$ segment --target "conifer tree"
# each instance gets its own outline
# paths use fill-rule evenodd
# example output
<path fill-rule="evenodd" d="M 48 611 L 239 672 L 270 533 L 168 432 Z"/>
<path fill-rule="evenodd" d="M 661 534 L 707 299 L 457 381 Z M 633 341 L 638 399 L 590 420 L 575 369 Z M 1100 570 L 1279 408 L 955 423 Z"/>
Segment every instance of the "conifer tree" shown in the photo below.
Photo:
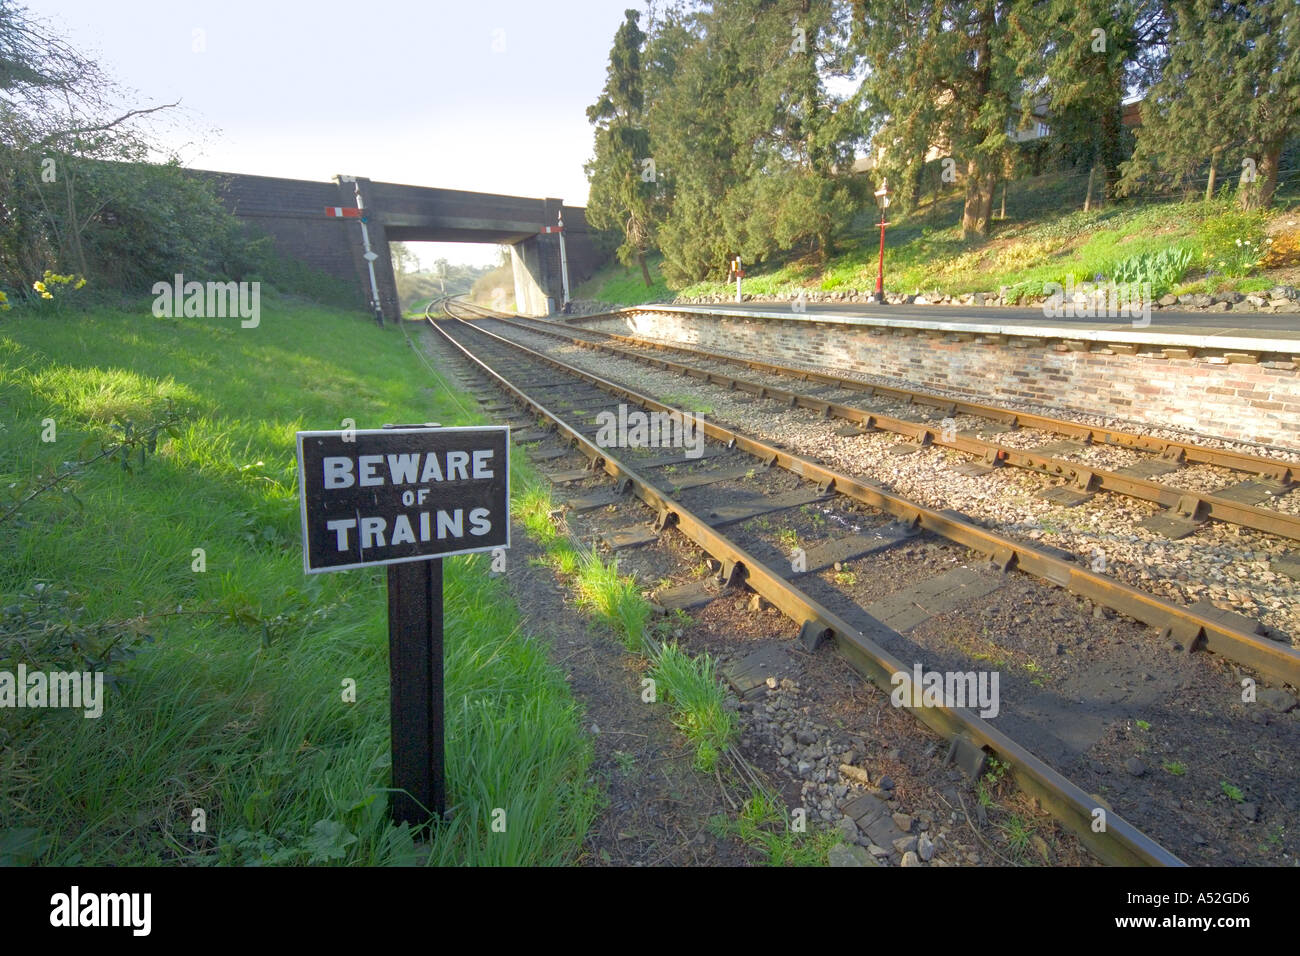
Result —
<path fill-rule="evenodd" d="M 1212 194 L 1219 175 L 1237 171 L 1223 165 L 1228 158 L 1239 171 L 1238 201 L 1246 208 L 1270 205 L 1276 188 L 1282 152 L 1288 140 L 1300 133 L 1300 6 L 1291 0 L 1227 3 L 1216 0 L 1183 0 L 1171 3 L 1170 59 L 1144 103 L 1134 158 L 1125 168 L 1124 189 L 1136 190 L 1147 178 L 1177 184 L 1208 164 L 1207 198 Z"/>
<path fill-rule="evenodd" d="M 1013 3 L 995 0 L 856 0 L 856 23 L 870 71 L 864 83 L 863 97 L 877 118 L 875 145 L 884 152 L 880 172 L 898 182 L 911 178 L 928 153 L 936 152 L 963 176 L 965 196 L 961 223 L 963 238 L 987 235 L 997 175 L 1006 163 L 1010 147 L 1007 135 L 1008 119 L 1022 109 L 1015 61 L 1009 53 L 1007 29 Z"/>
<path fill-rule="evenodd" d="M 610 55 L 606 84 L 598 101 L 586 110 L 589 121 L 596 127 L 594 159 L 585 167 L 591 185 L 586 211 L 587 222 L 599 229 L 618 229 L 624 238 L 616 253 L 624 265 L 639 264 L 647 288 L 653 284 L 645 257 L 653 239 L 658 175 L 644 115 L 645 106 L 641 57 L 645 36 L 639 25 L 640 13 L 627 9 L 624 23 L 618 28 Z"/>
<path fill-rule="evenodd" d="M 1019 111 L 1022 124 L 1039 119 L 1048 125 L 1055 154 L 1086 165 L 1101 175 L 1089 197 L 1104 198 L 1116 185 L 1129 148 L 1122 128 L 1123 100 L 1150 85 L 1164 55 L 1167 26 L 1164 3 L 1159 0 L 1040 0 L 1011 7 L 1008 51 L 1015 59 L 1023 93 Z"/>

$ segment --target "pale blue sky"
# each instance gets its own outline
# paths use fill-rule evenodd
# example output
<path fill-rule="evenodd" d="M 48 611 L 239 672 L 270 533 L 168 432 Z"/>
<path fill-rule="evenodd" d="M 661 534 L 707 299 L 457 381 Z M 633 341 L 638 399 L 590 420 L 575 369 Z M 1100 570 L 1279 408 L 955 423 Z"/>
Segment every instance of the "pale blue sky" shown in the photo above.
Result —
<path fill-rule="evenodd" d="M 182 100 L 181 127 L 161 134 L 187 166 L 324 181 L 340 172 L 388 181 L 585 202 L 588 187 L 581 168 L 591 153 L 592 133 L 584 112 L 603 86 L 610 44 L 626 8 L 645 9 L 640 0 L 477 0 L 421 3 L 408 0 L 285 2 L 278 0 L 22 0 L 30 11 L 136 94 L 135 106 Z M 416 245 L 422 261 L 444 253 L 454 261 L 494 261 L 494 247 Z M 381 53 L 379 69 L 361 70 L 372 61 L 371 52 Z"/>

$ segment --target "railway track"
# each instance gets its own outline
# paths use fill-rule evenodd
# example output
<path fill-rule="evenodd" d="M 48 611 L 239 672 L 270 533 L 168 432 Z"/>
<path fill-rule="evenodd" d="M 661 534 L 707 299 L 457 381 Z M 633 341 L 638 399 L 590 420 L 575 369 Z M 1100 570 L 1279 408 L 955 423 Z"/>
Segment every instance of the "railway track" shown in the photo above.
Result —
<path fill-rule="evenodd" d="M 1211 523 L 1235 524 L 1288 543 L 1300 532 L 1300 516 L 1232 502 L 1208 511 L 1187 499 L 1223 501 L 1222 495 L 1197 495 L 1184 489 L 1030 451 L 983 438 L 979 433 L 992 424 L 996 434 L 1015 434 L 1019 413 L 965 402 L 966 409 L 981 409 L 981 423 L 954 421 L 953 403 L 915 392 L 870 386 L 851 380 L 639 340 L 537 320 L 523 322 L 494 315 L 488 323 L 591 348 L 718 387 L 854 423 L 840 434 L 850 436 L 889 432 L 911 439 L 888 450 L 903 455 L 928 446 L 950 447 L 971 457 L 957 472 L 968 475 L 986 474 L 999 466 L 1015 466 L 1046 479 L 1065 479 L 1042 488 L 1039 496 L 1057 505 L 1082 506 L 1103 490 L 1144 501 L 1175 501 L 1174 505 L 1141 524 L 1178 540 Z M 1144 449 L 1141 460 L 1127 472 L 1177 472 L 1176 460 L 1256 475 L 1238 486 L 1246 491 L 1281 498 L 1294 487 L 1292 462 L 1161 439 L 1114 429 L 1101 429 L 1060 420 L 1026 415 L 1023 427 L 1074 435 L 1067 444 L 1077 451 L 1093 445 Z M 1176 602 L 1152 616 L 1139 613 L 1141 589 L 1121 585 L 1113 576 L 1097 573 L 1085 595 L 1117 611 L 1166 629 L 1190 650 L 1215 644 L 1223 635 L 1201 634 L 1201 621 L 1212 620 L 1239 636 L 1247 634 L 1289 649 L 1293 640 L 1287 632 L 1239 613 L 1224 611 L 1205 598 L 1178 610 Z M 935 408 L 947 418 L 942 422 L 903 419 L 802 390 L 783 388 L 781 378 L 756 381 L 717 370 L 723 363 L 751 365 L 796 381 L 823 381 L 829 388 L 869 394 L 888 392 L 922 408 Z M 1295 687 L 1297 674 L 1293 665 L 1274 671 L 1255 654 L 1260 642 L 1250 641 L 1233 649 L 1231 637 L 1214 650 Z M 1300 578 L 1300 563 L 1274 559 L 1282 574 Z M 664 349 L 692 356 L 693 362 L 670 361 L 657 357 Z M 1046 550 L 1069 564 L 1075 556 L 1049 546 Z M 1050 578 L 1060 583 L 1069 572 L 1058 564 Z M 636 342 L 638 349 L 607 344 L 609 339 Z M 973 417 L 973 412 L 957 410 L 956 414 Z M 1022 553 L 1015 551 L 1013 561 L 1022 561 Z M 1021 540 L 1008 533 L 1007 541 Z"/>
<path fill-rule="evenodd" d="M 570 503 L 577 510 L 607 516 L 604 538 L 613 549 L 647 543 L 672 526 L 719 561 L 722 582 L 756 592 L 800 626 L 800 638 L 810 651 L 829 641 L 870 680 L 889 693 L 898 685 L 897 675 L 914 675 L 918 657 L 945 660 L 942 645 L 915 640 L 916 625 L 927 617 L 942 621 L 944 611 L 962 613 L 963 604 L 1000 590 L 1009 570 L 1017 569 L 1185 637 L 1189 648 L 1199 645 L 1244 663 L 1275 680 L 1297 682 L 1296 652 L 1262 636 L 1116 584 L 1042 548 L 999 537 L 955 514 L 928 508 L 784 450 L 711 423 L 701 426 L 709 441 L 698 458 L 602 448 L 595 440 L 598 414 L 621 405 L 680 415 L 684 412 L 465 322 L 430 323 L 470 364 L 546 427 L 515 436 L 527 442 L 540 441 L 542 459 L 561 460 L 571 446 L 591 462 L 591 470 L 573 469 L 552 475 L 561 482 L 583 481 L 603 472 L 614 484 Z M 1178 858 L 969 707 L 924 706 L 912 714 L 951 742 L 951 755 L 977 768 L 988 753 L 1011 766 L 1019 785 L 1038 800 L 1103 860 L 1114 863 L 1178 864 Z M 866 604 L 828 588 L 815 572 L 851 563 L 869 575 L 871 560 L 892 555 L 923 532 L 934 532 L 956 545 L 994 559 L 995 572 L 968 563 L 930 581 L 924 598 L 908 592 Z M 826 535 L 805 550 L 803 568 L 790 567 L 777 540 L 753 529 L 778 515 L 799 517 L 817 508 L 855 531 L 847 535 Z M 653 528 L 628 526 L 624 508 L 634 495 L 654 512 Z M 451 315 L 485 314 L 448 300 L 443 305 Z M 1012 679 L 1010 693 L 1036 695 L 1033 684 Z M 818 400 L 823 409 L 830 403 L 790 391 L 794 401 Z M 1094 829 L 1099 812 L 1106 815 L 1104 832 Z M 818 539 L 816 532 L 803 527 L 799 538 Z M 704 592 L 697 581 L 676 590 Z M 910 667 L 899 654 L 912 654 Z"/>
<path fill-rule="evenodd" d="M 493 314 L 494 321 L 635 360 L 705 382 L 786 403 L 858 425 L 862 431 L 890 431 L 919 445 L 950 448 L 977 459 L 976 471 L 1009 465 L 1063 481 L 1043 494 L 1049 501 L 1078 506 L 1103 491 L 1157 504 L 1169 511 L 1153 524 L 1171 538 L 1192 534 L 1203 521 L 1218 521 L 1300 541 L 1300 516 L 1257 504 L 1278 501 L 1296 489 L 1300 466 L 1290 461 L 1089 425 L 972 402 L 945 399 L 917 391 L 867 384 L 847 378 L 650 341 L 644 339 L 539 320 L 520 321 Z M 899 399 L 920 409 L 933 409 L 945 417 L 940 423 L 891 416 L 798 389 L 718 371 L 718 365 L 737 366 L 792 381 L 822 385 L 838 391 Z M 1208 465 L 1248 477 L 1216 491 L 1198 493 L 1168 482 L 1167 477 L 1190 465 Z M 1111 446 L 1141 453 L 1139 463 L 1112 470 L 1052 455 L 1049 448 L 1062 452 L 1077 451 L 1087 446 Z M 1060 436 L 1064 439 L 1040 450 L 1001 443 L 986 435 L 1032 429 Z M 677 362 L 656 357 L 666 351 L 684 357 Z"/>

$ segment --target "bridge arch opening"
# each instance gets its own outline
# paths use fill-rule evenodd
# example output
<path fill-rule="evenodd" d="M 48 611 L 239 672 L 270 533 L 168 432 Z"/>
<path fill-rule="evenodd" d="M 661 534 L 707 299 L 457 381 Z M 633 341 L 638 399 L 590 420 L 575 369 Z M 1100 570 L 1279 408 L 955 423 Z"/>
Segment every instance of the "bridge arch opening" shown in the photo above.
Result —
<path fill-rule="evenodd" d="M 468 296 L 476 303 L 504 312 L 516 312 L 516 294 L 512 252 L 508 245 L 493 244 L 397 241 L 390 239 L 388 244 L 401 308 L 405 315 L 421 315 L 430 302 L 446 294 Z"/>

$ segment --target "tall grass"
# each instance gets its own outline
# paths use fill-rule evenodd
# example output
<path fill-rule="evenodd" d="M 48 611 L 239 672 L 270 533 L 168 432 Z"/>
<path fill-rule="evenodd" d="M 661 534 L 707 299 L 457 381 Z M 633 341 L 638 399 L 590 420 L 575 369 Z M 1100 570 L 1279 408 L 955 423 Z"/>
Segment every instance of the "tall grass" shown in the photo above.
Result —
<path fill-rule="evenodd" d="M 733 713 L 725 708 L 724 697 L 716 673 L 716 662 L 706 653 L 693 660 L 682 652 L 676 643 L 665 642 L 653 659 L 650 673 L 674 711 L 673 721 L 695 749 L 695 767 L 702 772 L 712 772 L 722 752 L 727 749 L 735 735 L 736 725 Z"/>
<path fill-rule="evenodd" d="M 574 859 L 597 804 L 586 778 L 591 756 L 575 704 L 539 638 L 523 632 L 503 581 L 489 576 L 485 555 L 445 560 L 447 775 L 452 818 L 431 837 L 388 822 L 389 732 L 385 583 L 382 568 L 306 577 L 301 567 L 294 431 L 423 419 L 470 425 L 446 383 L 433 379 L 399 334 L 345 313 L 294 305 L 264 306 L 260 327 L 246 331 L 230 320 L 154 320 L 144 302 L 139 309 L 29 318 L 10 312 L 0 330 L 0 489 L 17 496 L 42 475 L 114 436 L 112 421 L 153 421 L 169 399 L 184 410 L 184 424 L 132 473 L 101 464 L 34 500 L 0 528 L 0 607 L 16 602 L 46 617 L 52 629 L 116 622 L 136 656 L 109 665 L 115 685 L 98 720 L 65 711 L 0 711 L 0 862 L 94 865 L 320 863 L 555 864 Z M 0 670 L 64 651 L 18 643 L 0 622 Z M 33 610 L 29 596 L 38 582 L 69 593 L 63 604 Z M 57 442 L 39 440 L 45 418 L 57 422 Z M 206 570 L 193 571 L 195 548 L 204 549 Z M 355 681 L 355 704 L 344 700 L 345 681 Z M 530 478 L 516 461 L 514 483 Z"/>
<path fill-rule="evenodd" d="M 596 554 L 589 554 L 578 566 L 575 582 L 579 606 L 591 612 L 596 619 L 613 631 L 630 651 L 642 653 L 646 650 L 645 639 L 652 608 L 641 595 L 633 578 L 618 573 L 617 558 L 605 564 Z"/>
<path fill-rule="evenodd" d="M 666 621 L 652 622 L 653 608 L 642 595 L 633 577 L 619 574 L 617 558 L 606 563 L 596 552 L 578 548 L 548 518 L 556 509 L 548 489 L 539 485 L 529 490 L 516 505 L 522 521 L 539 525 L 537 539 L 546 541 L 551 565 L 571 582 L 579 605 L 620 641 L 627 650 L 648 660 L 657 693 L 671 709 L 673 724 L 681 730 L 694 750 L 694 766 L 700 771 L 712 774 L 722 753 L 728 749 L 737 732 L 733 713 L 725 708 L 726 693 L 716 674 L 716 662 L 707 653 L 692 659 L 673 642 L 660 643 L 661 632 L 669 629 Z"/>

